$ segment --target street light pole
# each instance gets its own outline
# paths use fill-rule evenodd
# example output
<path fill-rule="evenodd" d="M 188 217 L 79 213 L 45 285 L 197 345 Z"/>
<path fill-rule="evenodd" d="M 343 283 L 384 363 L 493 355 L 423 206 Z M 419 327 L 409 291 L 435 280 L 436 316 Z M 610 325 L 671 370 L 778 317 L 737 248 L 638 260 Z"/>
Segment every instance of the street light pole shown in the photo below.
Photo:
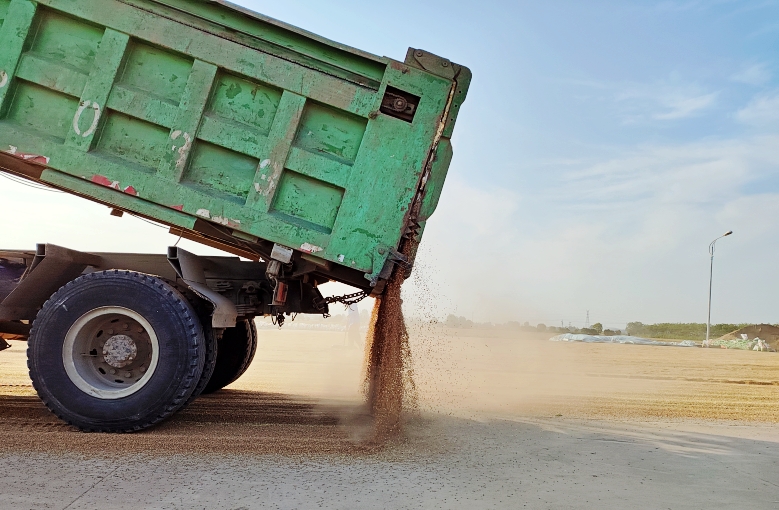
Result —
<path fill-rule="evenodd" d="M 709 347 L 710 337 L 711 309 L 712 288 L 713 276 L 713 264 L 715 249 L 715 245 L 716 241 L 724 237 L 731 235 L 734 231 L 729 231 L 712 241 L 709 246 L 710 260 L 710 283 L 709 288 L 708 309 L 708 313 L 706 333 L 706 339 L 704 345 L 705 347 Z"/>

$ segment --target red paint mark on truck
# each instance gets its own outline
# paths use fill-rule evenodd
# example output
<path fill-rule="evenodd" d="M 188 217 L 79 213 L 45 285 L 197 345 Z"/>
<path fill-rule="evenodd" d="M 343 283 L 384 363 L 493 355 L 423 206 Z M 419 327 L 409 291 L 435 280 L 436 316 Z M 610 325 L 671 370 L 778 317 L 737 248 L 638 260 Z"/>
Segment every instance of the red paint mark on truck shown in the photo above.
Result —
<path fill-rule="evenodd" d="M 30 163 L 41 165 L 48 165 L 50 161 L 50 158 L 42 155 L 32 154 L 21 152 L 19 152 L 17 147 L 13 146 L 9 146 L 9 149 L 1 152 L 3 152 Z"/>
<path fill-rule="evenodd" d="M 91 180 L 93 183 L 107 187 L 117 190 L 120 190 L 119 181 L 112 181 L 104 176 L 98 175 L 94 175 Z"/>
<path fill-rule="evenodd" d="M 96 176 L 93 176 L 91 181 L 96 184 L 97 184 L 105 186 L 110 187 L 112 183 L 107 177 L 99 175 L 94 175 Z"/>

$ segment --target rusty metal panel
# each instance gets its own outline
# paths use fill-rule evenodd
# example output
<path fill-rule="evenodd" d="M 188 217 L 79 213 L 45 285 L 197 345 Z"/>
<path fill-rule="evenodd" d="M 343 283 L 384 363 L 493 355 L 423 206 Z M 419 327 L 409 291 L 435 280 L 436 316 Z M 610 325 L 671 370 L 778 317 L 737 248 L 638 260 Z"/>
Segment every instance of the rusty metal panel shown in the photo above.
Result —
<path fill-rule="evenodd" d="M 471 78 L 467 68 L 414 48 L 403 63 L 350 48 L 221 1 L 141 0 L 0 0 L 0 150 L 18 157 L 31 154 L 45 170 L 24 175 L 91 199 L 152 218 L 189 233 L 205 222 L 220 234 L 208 238 L 237 247 L 234 252 L 262 252 L 262 242 L 277 243 L 354 272 L 364 284 L 375 282 L 387 259 L 410 231 L 422 234 L 418 227 L 434 210 L 451 156 L 448 140 Z"/>

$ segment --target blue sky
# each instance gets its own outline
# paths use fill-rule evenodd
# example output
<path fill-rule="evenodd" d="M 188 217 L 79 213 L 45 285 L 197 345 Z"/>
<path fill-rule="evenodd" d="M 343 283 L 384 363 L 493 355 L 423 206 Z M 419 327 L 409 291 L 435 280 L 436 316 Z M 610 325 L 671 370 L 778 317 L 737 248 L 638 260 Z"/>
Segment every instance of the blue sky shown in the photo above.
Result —
<path fill-rule="evenodd" d="M 717 257 L 713 319 L 717 321 L 779 321 L 775 292 L 779 279 L 775 260 L 779 185 L 779 1 L 638 2 L 612 1 L 484 2 L 393 2 L 392 11 L 408 14 L 400 25 L 387 22 L 386 6 L 347 1 L 274 3 L 242 1 L 245 5 L 329 37 L 381 55 L 402 59 L 407 46 L 424 48 L 471 67 L 475 79 L 455 134 L 455 159 L 440 207 L 426 234 L 421 277 L 445 297 L 441 306 L 478 320 L 583 323 L 588 308 L 593 319 L 617 325 L 630 321 L 705 321 L 708 276 L 708 242 L 730 228 L 737 234 L 721 242 Z M 425 291 L 413 295 L 424 300 Z"/>
<path fill-rule="evenodd" d="M 592 320 L 619 326 L 628 321 L 705 321 L 708 280 L 708 242 L 730 228 L 736 235 L 720 241 L 716 259 L 713 322 L 779 322 L 777 253 L 779 246 L 779 12 L 778 1 L 638 2 L 620 1 L 472 2 L 442 1 L 375 3 L 343 0 L 274 2 L 238 0 L 239 4 L 366 51 L 402 60 L 408 46 L 425 49 L 471 67 L 475 79 L 454 135 L 455 157 L 439 208 L 426 233 L 418 275 L 408 290 L 410 312 L 441 316 L 454 312 L 482 321 L 519 321 L 583 324 L 588 309 Z M 131 219 L 104 218 L 104 209 L 70 198 L 46 194 L 46 205 L 57 204 L 57 222 L 40 212 L 34 227 L 22 228 L 9 219 L 0 220 L 7 242 L 18 246 L 69 234 L 62 242 L 78 248 L 159 251 L 171 241 L 163 231 Z M 1 181 L 0 201 L 23 203 L 45 195 Z M 80 220 L 88 216 L 92 220 L 88 230 Z M 110 233 L 121 227 L 120 241 Z"/>

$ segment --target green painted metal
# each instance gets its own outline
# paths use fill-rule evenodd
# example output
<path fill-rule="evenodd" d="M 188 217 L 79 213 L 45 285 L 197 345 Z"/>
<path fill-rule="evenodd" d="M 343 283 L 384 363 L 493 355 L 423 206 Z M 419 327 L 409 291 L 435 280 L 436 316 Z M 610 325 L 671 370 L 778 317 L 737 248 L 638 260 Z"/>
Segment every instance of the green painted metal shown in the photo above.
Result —
<path fill-rule="evenodd" d="M 285 245 L 375 278 L 410 226 L 420 225 L 419 234 L 437 204 L 452 154 L 449 138 L 471 79 L 467 69 L 419 50 L 410 50 L 405 62 L 374 56 L 217 0 L 0 0 L 0 148 L 49 157 L 46 171 L 35 178 L 88 198 L 136 212 L 183 229 L 196 229 L 196 220 L 210 222 L 238 240 L 259 239 Z M 411 123 L 381 107 L 390 90 L 417 102 Z"/>

